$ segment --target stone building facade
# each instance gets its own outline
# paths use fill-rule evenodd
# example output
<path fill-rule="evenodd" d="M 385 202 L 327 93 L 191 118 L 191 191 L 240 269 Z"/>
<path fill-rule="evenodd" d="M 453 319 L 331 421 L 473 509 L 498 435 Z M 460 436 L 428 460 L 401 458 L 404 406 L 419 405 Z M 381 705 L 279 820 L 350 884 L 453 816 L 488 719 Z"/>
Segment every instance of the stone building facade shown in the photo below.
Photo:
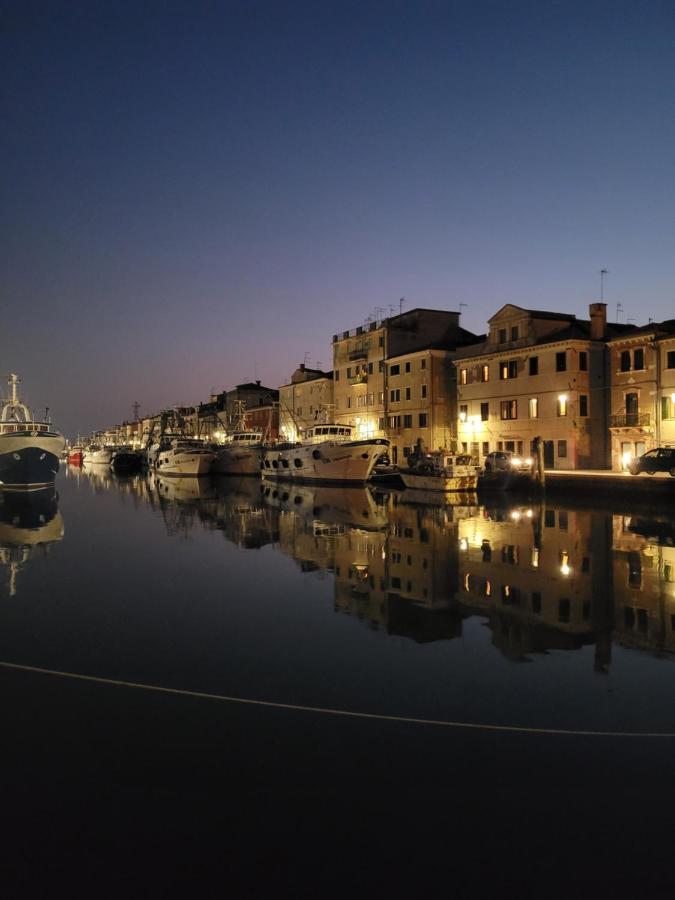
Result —
<path fill-rule="evenodd" d="M 283 385 L 279 388 L 280 432 L 282 440 L 295 441 L 300 440 L 303 430 L 318 421 L 326 421 L 334 416 L 333 373 L 307 367 L 305 364 L 300 364 L 291 377 L 290 383 Z"/>
<path fill-rule="evenodd" d="M 470 453 L 480 465 L 490 451 L 507 450 L 527 457 L 532 453 L 535 436 L 543 440 L 545 467 L 558 469 L 607 468 L 609 461 L 607 366 L 606 338 L 635 330 L 633 326 L 609 324 L 606 320 L 606 304 L 595 303 L 590 305 L 590 320 L 580 320 L 570 314 L 529 310 L 508 303 L 489 320 L 489 333 L 481 343 L 458 350 L 455 361 L 457 370 L 458 438 L 460 449 Z"/>
<path fill-rule="evenodd" d="M 608 423 L 611 437 L 611 454 L 612 470 L 623 470 L 631 459 L 655 447 L 675 446 L 675 319 L 660 323 L 652 323 L 609 341 L 609 376 L 611 388 L 611 403 Z"/>

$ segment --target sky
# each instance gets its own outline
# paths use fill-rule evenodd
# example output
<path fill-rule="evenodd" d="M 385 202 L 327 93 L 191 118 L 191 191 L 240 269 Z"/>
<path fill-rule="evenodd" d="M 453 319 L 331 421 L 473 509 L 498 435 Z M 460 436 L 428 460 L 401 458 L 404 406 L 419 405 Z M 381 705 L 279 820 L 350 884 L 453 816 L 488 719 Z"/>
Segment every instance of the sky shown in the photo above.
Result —
<path fill-rule="evenodd" d="M 39 411 L 49 406 L 56 424 L 71 436 L 129 419 L 136 399 L 146 415 L 170 404 L 206 401 L 211 391 L 257 378 L 272 388 L 286 381 L 301 361 L 331 368 L 331 334 L 359 325 L 377 309 L 422 307 L 461 310 L 463 327 L 481 334 L 489 317 L 506 303 L 585 315 L 599 295 L 603 267 L 609 319 L 641 323 L 675 316 L 675 7 L 670 0 L 594 2 L 487 2 L 249 0 L 245 2 L 0 2 L 0 373 L 19 372 L 25 399 Z"/>

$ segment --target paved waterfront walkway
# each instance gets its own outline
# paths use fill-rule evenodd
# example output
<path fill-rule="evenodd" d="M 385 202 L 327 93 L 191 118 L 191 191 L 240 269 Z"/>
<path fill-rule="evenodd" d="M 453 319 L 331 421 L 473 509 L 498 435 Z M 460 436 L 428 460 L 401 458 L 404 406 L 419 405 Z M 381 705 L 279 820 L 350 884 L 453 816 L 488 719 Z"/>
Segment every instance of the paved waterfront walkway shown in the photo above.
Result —
<path fill-rule="evenodd" d="M 620 472 L 605 470 L 577 470 L 545 469 L 545 473 L 546 477 L 572 477 L 581 479 L 598 477 L 632 481 L 637 483 L 641 480 L 664 479 L 675 481 L 667 472 L 661 472 L 650 475 L 643 473 L 637 476 L 633 476 L 627 472 Z"/>

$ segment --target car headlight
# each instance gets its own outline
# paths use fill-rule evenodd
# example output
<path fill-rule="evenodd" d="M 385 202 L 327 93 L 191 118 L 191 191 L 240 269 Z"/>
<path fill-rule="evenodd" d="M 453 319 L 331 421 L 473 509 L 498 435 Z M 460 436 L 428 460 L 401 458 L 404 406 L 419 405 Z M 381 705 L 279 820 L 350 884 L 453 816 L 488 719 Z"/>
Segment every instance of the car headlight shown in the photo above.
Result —
<path fill-rule="evenodd" d="M 531 458 L 527 458 L 524 460 L 524 464 L 527 466 L 532 466 L 533 464 L 533 459 Z"/>
<path fill-rule="evenodd" d="M 516 457 L 513 457 L 511 461 L 511 465 L 515 467 L 516 467 L 520 466 L 522 462 L 520 458 Z"/>

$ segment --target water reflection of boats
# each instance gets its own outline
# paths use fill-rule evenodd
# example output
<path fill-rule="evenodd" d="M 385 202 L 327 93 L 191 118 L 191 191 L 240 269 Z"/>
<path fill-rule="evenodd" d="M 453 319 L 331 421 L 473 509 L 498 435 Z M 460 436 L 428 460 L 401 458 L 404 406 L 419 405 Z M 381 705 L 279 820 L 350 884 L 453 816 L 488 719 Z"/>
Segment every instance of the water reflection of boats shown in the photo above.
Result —
<path fill-rule="evenodd" d="M 19 571 L 29 560 L 39 547 L 45 551 L 54 543 L 62 540 L 64 533 L 63 520 L 58 510 L 58 495 L 53 487 L 28 493 L 12 493 L 0 492 L 0 562 L 9 568 L 9 596 L 15 596 L 17 588 L 17 576 Z"/>
<path fill-rule="evenodd" d="M 378 501 L 369 487 L 319 486 L 284 483 L 262 479 L 262 495 L 267 503 L 282 510 L 294 512 L 298 515 L 323 524 L 327 528 L 348 526 L 365 530 L 379 530 L 387 527 L 388 519 L 386 505 Z"/>
<path fill-rule="evenodd" d="M 156 492 L 162 498 L 175 502 L 182 503 L 208 499 L 215 496 L 215 489 L 212 480 L 194 476 L 184 476 L 180 478 L 170 478 L 155 473 L 153 481 Z"/>
<path fill-rule="evenodd" d="M 643 536 L 656 543 L 671 547 L 675 546 L 675 519 L 663 517 L 661 518 L 650 518 L 642 516 L 631 516 L 628 528 L 631 532 Z"/>

